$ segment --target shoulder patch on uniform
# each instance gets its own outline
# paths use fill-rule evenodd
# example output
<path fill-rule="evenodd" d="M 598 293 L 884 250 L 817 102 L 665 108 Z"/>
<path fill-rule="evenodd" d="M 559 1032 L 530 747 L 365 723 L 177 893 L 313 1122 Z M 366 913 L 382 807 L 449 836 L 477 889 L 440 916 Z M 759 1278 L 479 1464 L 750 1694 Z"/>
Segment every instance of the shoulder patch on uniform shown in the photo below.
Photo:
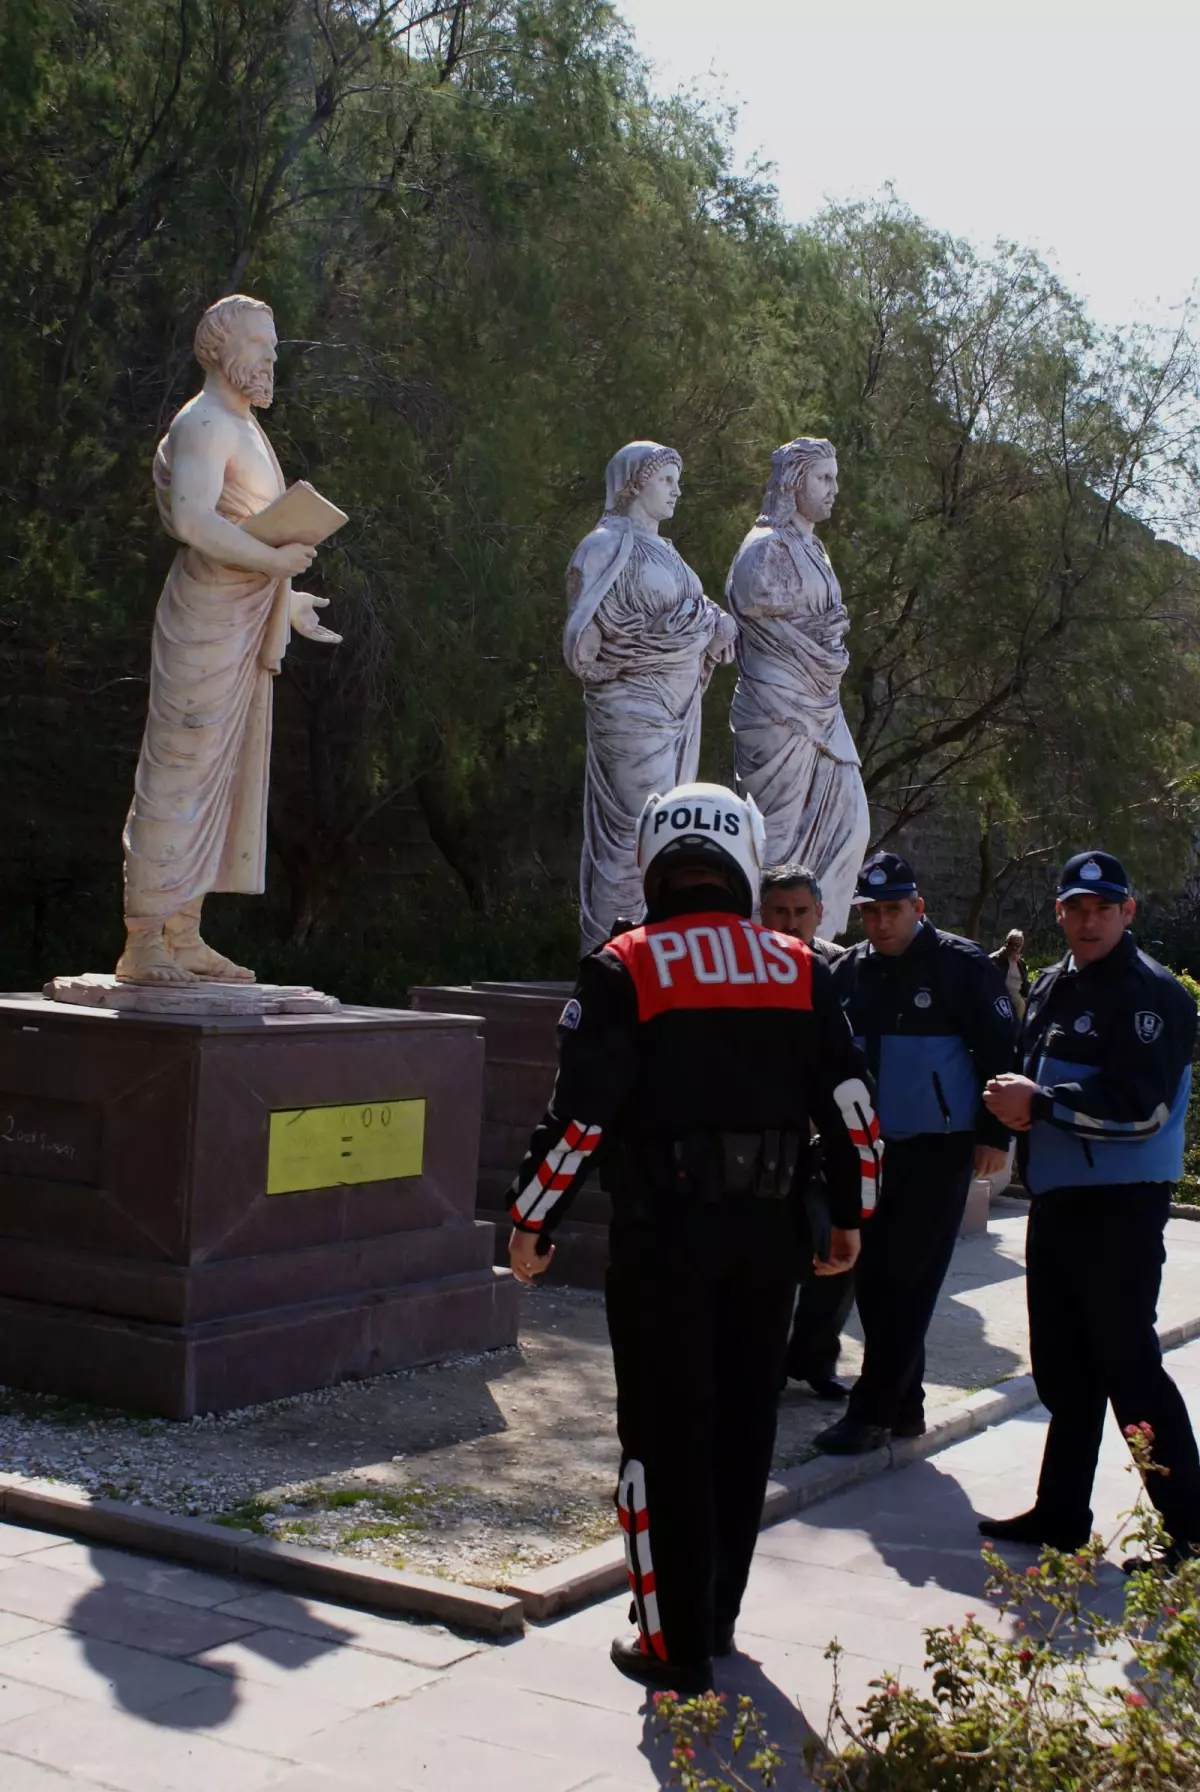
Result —
<path fill-rule="evenodd" d="M 1011 1019 L 1013 1016 L 1013 1009 L 1010 1001 L 1006 996 L 1002 996 L 995 999 L 994 1004 L 995 1009 L 1000 1016 L 1006 1019 Z"/>
<path fill-rule="evenodd" d="M 566 1003 L 558 1022 L 559 1029 L 574 1030 L 579 1027 L 582 1015 L 581 1005 L 577 999 L 573 997 Z"/>
<path fill-rule="evenodd" d="M 1155 1011 L 1143 1010 L 1134 1014 L 1134 1025 L 1138 1039 L 1145 1044 L 1153 1044 L 1163 1032 L 1164 1019 Z"/>

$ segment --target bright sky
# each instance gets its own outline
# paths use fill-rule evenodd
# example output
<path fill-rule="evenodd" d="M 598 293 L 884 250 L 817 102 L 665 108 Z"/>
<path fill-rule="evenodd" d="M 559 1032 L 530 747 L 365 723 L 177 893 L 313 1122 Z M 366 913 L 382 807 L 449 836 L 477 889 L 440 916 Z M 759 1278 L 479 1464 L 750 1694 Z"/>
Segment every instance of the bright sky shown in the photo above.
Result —
<path fill-rule="evenodd" d="M 876 194 L 886 181 L 927 222 L 986 247 L 1001 236 L 1041 251 L 1102 324 L 1163 318 L 1200 280 L 1200 4 L 1193 0 L 904 0 L 614 0 L 666 91 L 695 84 L 739 104 L 738 153 L 772 160 L 785 214 L 795 222 L 810 217 L 827 200 Z"/>

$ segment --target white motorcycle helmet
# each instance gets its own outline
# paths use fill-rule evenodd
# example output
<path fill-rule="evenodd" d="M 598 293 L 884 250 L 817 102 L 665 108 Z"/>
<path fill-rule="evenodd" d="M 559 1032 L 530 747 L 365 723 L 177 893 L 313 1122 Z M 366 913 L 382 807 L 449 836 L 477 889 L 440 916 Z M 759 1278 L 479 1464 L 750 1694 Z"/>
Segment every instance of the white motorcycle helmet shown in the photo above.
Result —
<path fill-rule="evenodd" d="M 699 782 L 681 785 L 663 795 L 651 795 L 642 810 L 637 829 L 636 862 L 642 877 L 647 903 L 652 905 L 663 874 L 674 867 L 709 864 L 719 867 L 732 881 L 746 918 L 753 914 L 765 849 L 765 827 L 761 813 L 752 798 L 744 798 L 719 785 Z"/>

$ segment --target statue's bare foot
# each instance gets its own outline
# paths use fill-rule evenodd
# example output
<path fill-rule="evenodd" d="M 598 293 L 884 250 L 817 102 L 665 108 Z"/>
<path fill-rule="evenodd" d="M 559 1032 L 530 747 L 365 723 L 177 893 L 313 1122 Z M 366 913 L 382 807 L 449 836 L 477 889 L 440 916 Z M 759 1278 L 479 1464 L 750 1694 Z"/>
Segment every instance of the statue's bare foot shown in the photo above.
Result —
<path fill-rule="evenodd" d="M 148 939 L 129 941 L 116 967 L 115 976 L 118 981 L 145 986 L 177 986 L 195 983 L 198 978 L 169 951 L 162 936 L 156 935 Z"/>
<path fill-rule="evenodd" d="M 172 943 L 171 955 L 176 965 L 184 968 L 190 980 L 205 980 L 249 984 L 256 982 L 254 970 L 239 965 L 215 951 L 197 935 L 188 942 Z"/>

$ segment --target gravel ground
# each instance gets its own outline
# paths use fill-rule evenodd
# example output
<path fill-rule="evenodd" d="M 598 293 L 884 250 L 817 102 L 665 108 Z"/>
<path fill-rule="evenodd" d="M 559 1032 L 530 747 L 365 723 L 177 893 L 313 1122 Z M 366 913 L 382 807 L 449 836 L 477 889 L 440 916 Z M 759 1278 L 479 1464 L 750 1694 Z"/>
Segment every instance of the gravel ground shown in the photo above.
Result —
<path fill-rule="evenodd" d="M 183 1514 L 222 1519 L 290 1539 L 485 1585 L 565 1557 L 616 1532 L 611 1497 L 617 1460 L 612 1372 L 600 1295 L 549 1285 L 525 1292 L 518 1348 L 377 1378 L 184 1423 L 137 1417 L 0 1389 L 0 1468 Z M 927 1398 L 931 1408 L 1024 1371 L 1028 1367 L 1023 1276 L 1024 1204 L 996 1202 L 987 1235 L 959 1243 L 929 1336 Z M 1197 1312 L 1200 1226 L 1172 1220 L 1160 1319 L 1168 1324 Z M 812 1438 L 838 1411 L 792 1388 L 781 1402 L 776 1466 L 788 1466 L 812 1454 Z M 841 1373 L 851 1379 L 862 1357 L 855 1319 L 845 1340 Z"/>

